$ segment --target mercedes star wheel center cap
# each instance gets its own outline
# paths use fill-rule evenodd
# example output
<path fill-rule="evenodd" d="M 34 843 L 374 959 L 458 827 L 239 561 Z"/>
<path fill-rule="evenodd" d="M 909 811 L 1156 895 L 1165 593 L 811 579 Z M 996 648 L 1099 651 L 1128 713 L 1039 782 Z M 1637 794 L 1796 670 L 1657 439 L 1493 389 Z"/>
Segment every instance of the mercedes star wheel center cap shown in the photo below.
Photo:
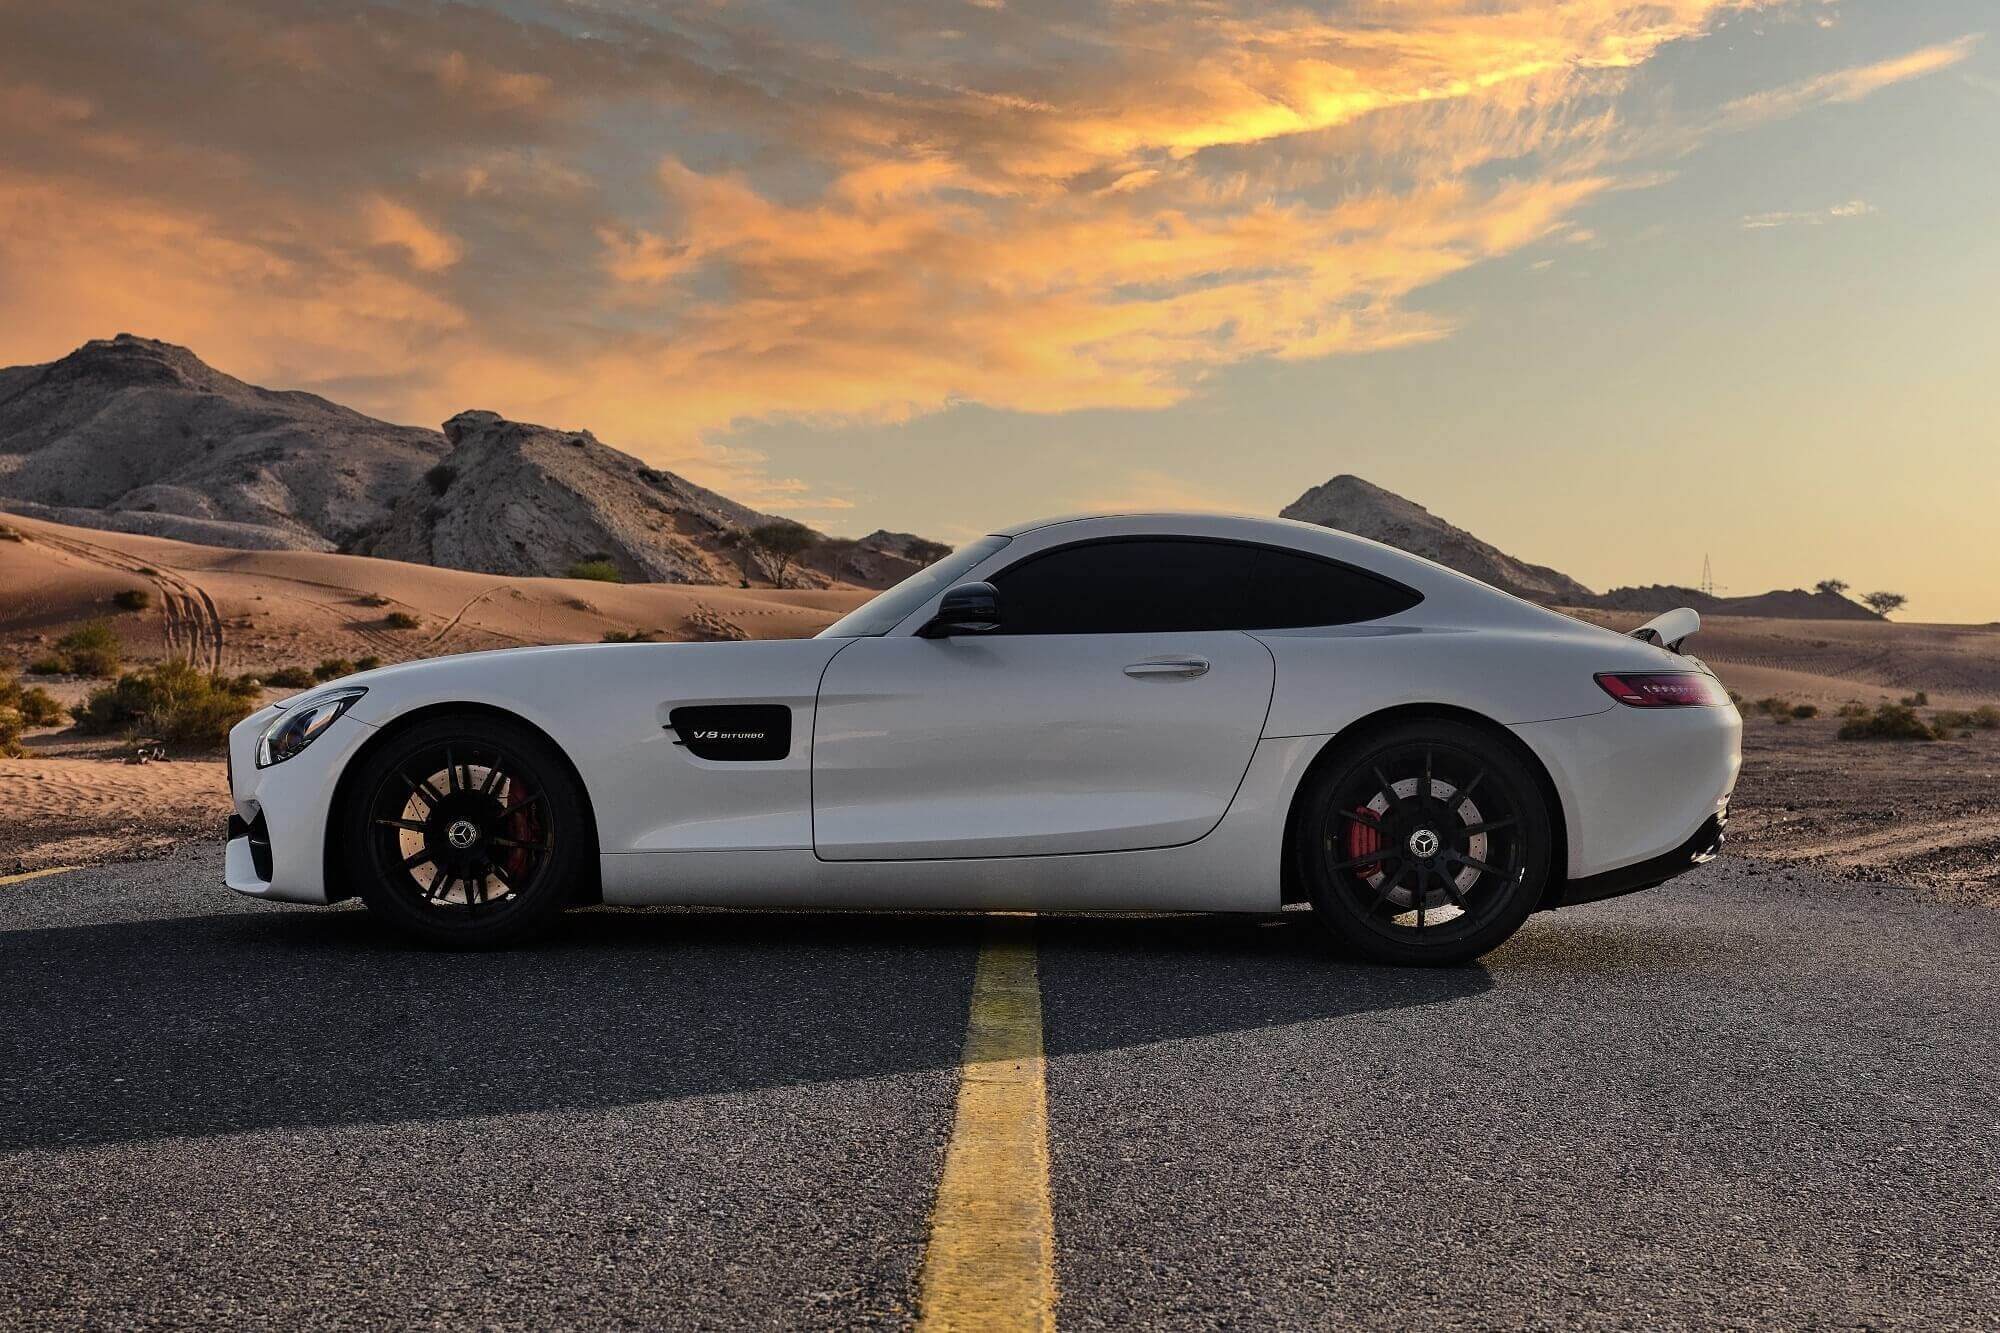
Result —
<path fill-rule="evenodd" d="M 470 848 L 478 838 L 478 827 L 467 819 L 458 819 L 449 825 L 446 834 L 447 840 L 453 848 L 461 851 Z"/>
<path fill-rule="evenodd" d="M 1437 833 L 1427 828 L 1420 828 L 1411 834 L 1408 840 L 1409 851 L 1417 858 L 1426 860 L 1435 856 L 1441 848 L 1441 842 Z"/>

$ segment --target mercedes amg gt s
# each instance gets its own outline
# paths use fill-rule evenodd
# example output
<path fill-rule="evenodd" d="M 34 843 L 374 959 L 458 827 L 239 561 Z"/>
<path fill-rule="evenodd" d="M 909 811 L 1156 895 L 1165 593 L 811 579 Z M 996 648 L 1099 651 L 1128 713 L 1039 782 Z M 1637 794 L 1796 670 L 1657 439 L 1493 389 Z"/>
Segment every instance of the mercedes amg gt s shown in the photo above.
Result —
<path fill-rule="evenodd" d="M 1028 523 L 969 543 L 806 640 L 561 646 L 465 654 L 359 673 L 263 709 L 232 731 L 227 886 L 252 897 L 319 905 L 355 895 L 397 928 L 440 946 L 498 946 L 527 938 L 574 903 L 906 909 L 1277 912 L 1294 903 L 1355 952 L 1397 964 L 1453 964 L 1493 950 L 1534 913 L 1650 887 L 1716 854 L 1739 765 L 1740 719 L 1725 688 L 1681 644 L 1700 622 L 1683 608 L 1625 636 L 1534 605 L 1419 557 L 1326 528 L 1284 521 L 1201 515 L 1112 515 Z"/>

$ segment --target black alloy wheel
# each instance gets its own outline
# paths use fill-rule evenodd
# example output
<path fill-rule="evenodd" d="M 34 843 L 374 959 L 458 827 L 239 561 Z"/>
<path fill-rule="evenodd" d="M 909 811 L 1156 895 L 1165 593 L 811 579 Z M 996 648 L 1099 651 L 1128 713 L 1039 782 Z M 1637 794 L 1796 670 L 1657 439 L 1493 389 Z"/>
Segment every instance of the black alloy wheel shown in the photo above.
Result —
<path fill-rule="evenodd" d="M 582 802 L 566 766 L 542 737 L 494 718 L 438 718 L 418 724 L 369 755 L 349 788 L 345 863 L 369 909 L 431 944 L 485 948 L 515 942 L 541 926 L 571 896 L 569 890 L 594 848 Z"/>
<path fill-rule="evenodd" d="M 1440 719 L 1399 724 L 1350 747 L 1311 780 L 1295 831 L 1294 855 L 1318 922 L 1362 955 L 1383 962 L 1442 965 L 1463 962 L 1489 951 L 1514 933 L 1539 901 L 1550 870 L 1550 818 L 1546 801 L 1526 764 L 1508 743 L 1472 725 Z"/>

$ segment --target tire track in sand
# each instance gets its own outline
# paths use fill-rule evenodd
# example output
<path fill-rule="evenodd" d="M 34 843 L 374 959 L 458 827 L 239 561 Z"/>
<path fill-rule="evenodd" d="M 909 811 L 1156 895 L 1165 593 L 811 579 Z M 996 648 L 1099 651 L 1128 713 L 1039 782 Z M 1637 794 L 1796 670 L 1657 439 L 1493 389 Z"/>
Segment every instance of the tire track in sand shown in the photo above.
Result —
<path fill-rule="evenodd" d="M 173 569 L 147 563 L 118 550 L 74 538 L 36 532 L 29 537 L 86 561 L 149 580 L 159 594 L 167 656 L 182 658 L 204 670 L 221 672 L 225 653 L 224 627 L 214 600 L 206 590 Z"/>

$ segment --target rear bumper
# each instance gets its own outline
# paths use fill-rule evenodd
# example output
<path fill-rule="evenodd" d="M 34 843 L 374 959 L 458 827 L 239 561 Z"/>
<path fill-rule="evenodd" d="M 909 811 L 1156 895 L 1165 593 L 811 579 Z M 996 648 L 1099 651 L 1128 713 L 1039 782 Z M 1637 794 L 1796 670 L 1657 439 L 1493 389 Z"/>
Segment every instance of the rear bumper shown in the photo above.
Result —
<path fill-rule="evenodd" d="M 1724 845 L 1728 806 L 1724 806 L 1708 819 L 1687 842 L 1669 852 L 1638 863 L 1588 877 L 1568 881 L 1553 906 L 1565 907 L 1598 901 L 1652 888 L 1714 858 Z"/>

